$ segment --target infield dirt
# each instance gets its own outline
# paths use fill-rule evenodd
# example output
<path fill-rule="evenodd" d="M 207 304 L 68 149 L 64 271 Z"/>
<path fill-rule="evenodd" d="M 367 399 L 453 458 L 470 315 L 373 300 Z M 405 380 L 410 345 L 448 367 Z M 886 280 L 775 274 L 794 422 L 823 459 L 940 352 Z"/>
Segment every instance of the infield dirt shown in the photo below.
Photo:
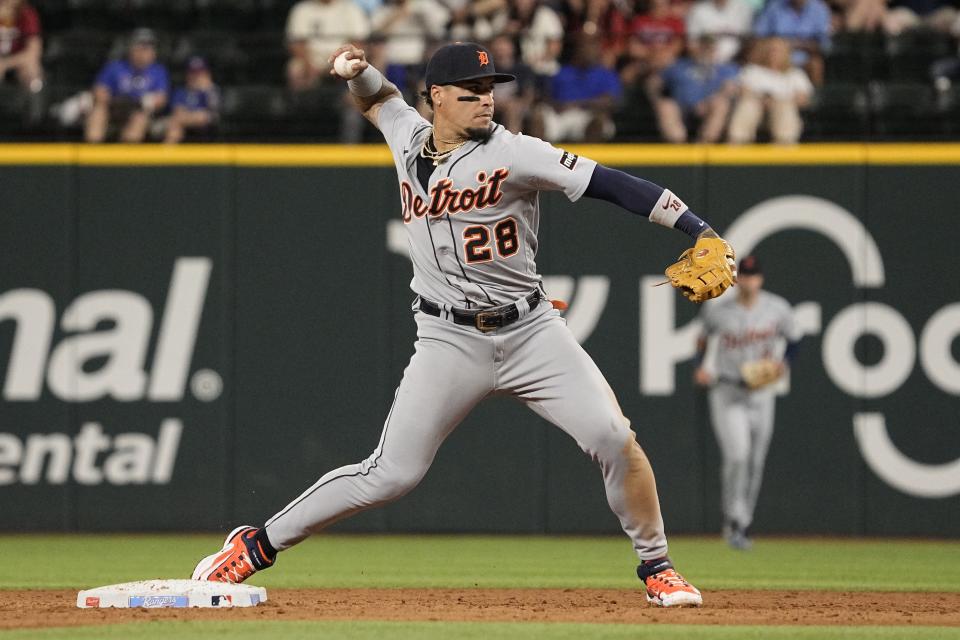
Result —
<path fill-rule="evenodd" d="M 641 591 L 616 589 L 269 589 L 269 601 L 255 608 L 242 609 L 76 609 L 76 590 L 5 590 L 0 610 L 0 629 L 55 627 L 125 623 L 152 619 L 183 620 L 331 620 L 452 621 L 514 622 L 649 623 L 735 625 L 887 625 L 960 626 L 960 593 L 729 590 L 704 593 L 705 606 L 698 609 L 660 609 L 647 605 Z"/>

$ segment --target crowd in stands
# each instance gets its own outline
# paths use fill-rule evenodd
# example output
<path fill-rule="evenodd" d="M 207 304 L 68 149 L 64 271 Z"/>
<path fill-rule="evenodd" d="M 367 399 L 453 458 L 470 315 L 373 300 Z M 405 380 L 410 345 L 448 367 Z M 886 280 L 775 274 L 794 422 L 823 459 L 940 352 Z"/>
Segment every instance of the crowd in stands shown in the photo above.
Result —
<path fill-rule="evenodd" d="M 139 142 L 143 141 L 280 140 L 357 142 L 376 139 L 371 127 L 351 108 L 344 83 L 331 75 L 327 56 L 344 41 L 362 45 L 369 59 L 429 117 L 429 108 L 418 100 L 426 61 L 437 46 L 451 40 L 483 42 L 492 51 L 498 70 L 517 75 L 517 82 L 496 86 L 497 119 L 507 127 L 557 142 L 627 140 L 745 144 L 760 140 L 789 145 L 804 139 L 956 138 L 960 133 L 960 12 L 954 0 L 0 0 L 0 135 L 4 140 L 42 139 Z"/>

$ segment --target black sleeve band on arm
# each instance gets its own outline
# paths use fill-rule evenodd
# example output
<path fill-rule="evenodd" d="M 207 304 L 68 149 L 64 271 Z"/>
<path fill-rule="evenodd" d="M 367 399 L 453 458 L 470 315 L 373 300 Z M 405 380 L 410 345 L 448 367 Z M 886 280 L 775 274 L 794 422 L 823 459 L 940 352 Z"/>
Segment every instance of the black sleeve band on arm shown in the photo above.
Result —
<path fill-rule="evenodd" d="M 708 225 L 688 209 L 677 220 L 674 224 L 674 228 L 682 231 L 695 239 L 704 231 L 710 228 Z"/>
<path fill-rule="evenodd" d="M 794 342 L 788 342 L 784 354 L 784 359 L 788 365 L 792 365 L 795 361 L 799 350 L 799 340 Z"/>
<path fill-rule="evenodd" d="M 706 353 L 706 348 L 700 349 L 698 348 L 695 353 L 694 358 L 694 363 L 696 367 L 702 366 L 705 359 Z"/>

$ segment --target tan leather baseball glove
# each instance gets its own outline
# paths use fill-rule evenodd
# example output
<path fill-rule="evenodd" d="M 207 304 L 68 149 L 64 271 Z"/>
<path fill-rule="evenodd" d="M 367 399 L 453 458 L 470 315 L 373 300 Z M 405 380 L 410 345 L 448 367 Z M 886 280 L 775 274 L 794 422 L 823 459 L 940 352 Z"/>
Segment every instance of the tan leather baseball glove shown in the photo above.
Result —
<path fill-rule="evenodd" d="M 778 380 L 783 373 L 784 368 L 781 362 L 771 359 L 762 359 L 743 363 L 740 368 L 741 376 L 746 386 L 750 389 L 758 389 L 768 385 Z"/>
<path fill-rule="evenodd" d="M 692 302 L 699 303 L 717 297 L 736 282 L 737 273 L 734 251 L 728 243 L 714 234 L 709 238 L 706 233 L 696 240 L 694 247 L 685 251 L 674 264 L 670 265 L 665 271 L 670 283 Z"/>

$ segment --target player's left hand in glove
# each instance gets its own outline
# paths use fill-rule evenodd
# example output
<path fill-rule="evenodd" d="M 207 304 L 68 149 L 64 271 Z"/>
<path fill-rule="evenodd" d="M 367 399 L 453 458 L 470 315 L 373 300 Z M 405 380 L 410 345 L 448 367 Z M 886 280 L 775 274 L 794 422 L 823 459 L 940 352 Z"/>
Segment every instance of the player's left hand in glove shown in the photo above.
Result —
<path fill-rule="evenodd" d="M 782 362 L 771 359 L 762 359 L 743 363 L 740 368 L 740 373 L 745 385 L 752 390 L 759 389 L 773 383 L 781 377 L 784 371 L 784 366 Z"/>
<path fill-rule="evenodd" d="M 690 300 L 697 303 L 717 297 L 736 282 L 737 275 L 734 251 L 728 243 L 710 230 L 699 236 L 694 247 L 685 251 L 676 262 L 668 267 L 665 272 L 671 284 Z"/>

